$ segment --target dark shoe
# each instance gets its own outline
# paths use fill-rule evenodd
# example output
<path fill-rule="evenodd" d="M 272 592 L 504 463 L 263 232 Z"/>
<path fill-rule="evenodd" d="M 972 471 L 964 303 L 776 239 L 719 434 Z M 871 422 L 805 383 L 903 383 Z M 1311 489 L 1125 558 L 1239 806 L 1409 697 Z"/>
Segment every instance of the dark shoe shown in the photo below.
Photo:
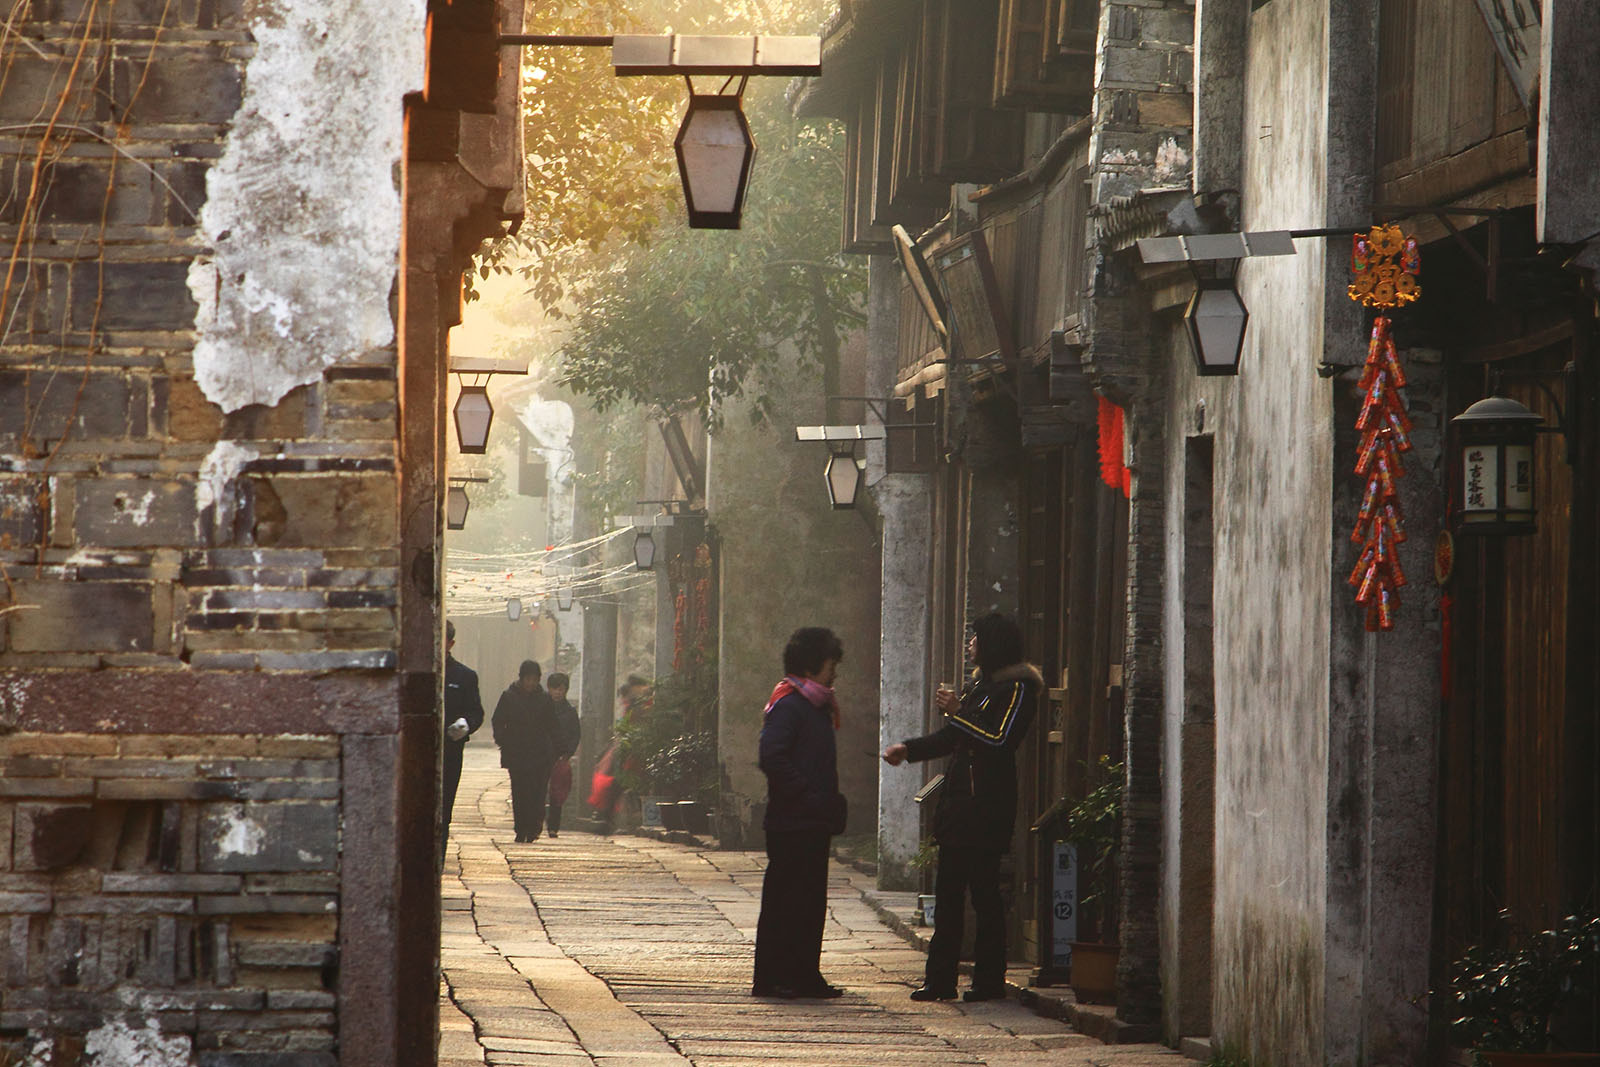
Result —
<path fill-rule="evenodd" d="M 558 832 L 554 830 L 548 831 L 548 836 L 553 839 L 559 838 Z"/>
<path fill-rule="evenodd" d="M 759 998 L 796 999 L 803 994 L 789 986 L 778 984 L 757 984 L 752 986 L 751 995 Z"/>
<path fill-rule="evenodd" d="M 984 989 L 976 988 L 970 989 L 963 994 L 963 1001 L 968 1002 L 974 1002 L 998 1000 L 1006 999 L 1005 987 L 994 989 Z"/>
<path fill-rule="evenodd" d="M 797 997 L 809 999 L 834 999 L 844 996 L 844 990 L 825 982 L 805 987 L 797 991 Z"/>
<path fill-rule="evenodd" d="M 957 994 L 954 989 L 938 989 L 925 986 L 913 990 L 910 994 L 910 1000 L 923 1002 L 934 1001 L 947 1001 L 956 999 Z"/>

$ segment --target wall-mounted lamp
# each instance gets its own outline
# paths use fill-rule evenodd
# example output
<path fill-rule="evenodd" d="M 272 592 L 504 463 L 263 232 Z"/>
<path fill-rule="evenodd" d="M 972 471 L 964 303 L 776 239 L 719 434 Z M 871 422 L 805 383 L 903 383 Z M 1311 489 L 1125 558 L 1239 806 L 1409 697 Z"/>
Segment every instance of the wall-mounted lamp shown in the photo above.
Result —
<path fill-rule="evenodd" d="M 450 477 L 445 499 L 446 530 L 464 530 L 470 503 L 465 486 L 470 483 L 486 483 L 490 480 L 486 477 L 468 476 Z"/>
<path fill-rule="evenodd" d="M 854 509 L 860 488 L 864 480 L 863 461 L 856 458 L 854 444 L 830 445 L 830 454 L 824 472 L 829 499 L 833 510 Z"/>
<path fill-rule="evenodd" d="M 1183 317 L 1198 375 L 1206 376 L 1237 375 L 1249 313 L 1235 286 L 1238 264 L 1247 257 L 1295 255 L 1294 238 L 1327 235 L 1330 231 L 1261 231 L 1139 239 L 1136 243 L 1143 264 L 1187 263 L 1196 276 L 1196 288 Z"/>
<path fill-rule="evenodd" d="M 647 515 L 633 517 L 631 523 L 635 531 L 634 554 L 636 569 L 643 571 L 653 569 L 657 548 L 653 535 L 653 528 L 671 526 L 675 523 L 672 515 Z"/>
<path fill-rule="evenodd" d="M 694 74 L 726 78 L 725 87 L 739 80 L 734 93 L 700 94 L 689 81 L 690 103 L 674 142 L 691 228 L 737 228 L 756 147 L 739 103 L 749 76 L 820 76 L 822 40 L 818 36 L 592 35 L 501 35 L 502 45 L 610 47 L 616 76 L 681 75 L 688 81 Z"/>
<path fill-rule="evenodd" d="M 831 506 L 836 510 L 855 508 L 860 489 L 864 481 L 863 462 L 855 457 L 856 441 L 885 440 L 885 428 L 881 425 L 824 425 L 820 426 L 797 426 L 795 433 L 797 442 L 827 442 L 830 454 L 824 469 L 824 478 Z"/>
<path fill-rule="evenodd" d="M 674 143 L 683 190 L 691 228 L 739 229 L 742 209 L 756 147 L 741 106 L 744 82 L 741 78 L 737 93 L 728 95 L 695 93 L 691 82 L 689 103 Z"/>
<path fill-rule="evenodd" d="M 1249 313 L 1235 286 L 1235 281 L 1230 272 L 1228 276 L 1202 277 L 1197 272 L 1196 287 L 1184 314 L 1184 322 L 1198 374 L 1202 376 L 1237 375 Z"/>
<path fill-rule="evenodd" d="M 453 411 L 460 452 L 464 454 L 485 454 L 494 413 L 485 385 L 462 385 Z"/>
<path fill-rule="evenodd" d="M 451 531 L 464 529 L 470 506 L 470 501 L 464 485 L 453 484 L 448 487 L 446 497 L 446 528 Z"/>
<path fill-rule="evenodd" d="M 570 587 L 562 587 L 557 590 L 556 597 L 558 610 L 565 612 L 572 610 L 574 602 L 574 590 Z"/>
<path fill-rule="evenodd" d="M 506 610 L 506 614 L 509 621 L 516 622 L 521 618 L 523 608 L 522 601 L 518 598 L 512 598 L 507 601 Z"/>
<path fill-rule="evenodd" d="M 1451 420 L 1460 467 L 1454 493 L 1458 532 L 1465 535 L 1517 535 L 1537 532 L 1537 514 L 1534 477 L 1534 443 L 1544 418 L 1511 398 L 1495 396 L 1477 401 Z"/>

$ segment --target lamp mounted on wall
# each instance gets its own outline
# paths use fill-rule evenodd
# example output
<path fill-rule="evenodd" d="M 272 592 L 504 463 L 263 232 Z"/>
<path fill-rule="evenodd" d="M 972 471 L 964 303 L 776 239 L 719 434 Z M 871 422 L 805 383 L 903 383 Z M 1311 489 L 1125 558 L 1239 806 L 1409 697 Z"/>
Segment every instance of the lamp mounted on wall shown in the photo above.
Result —
<path fill-rule="evenodd" d="M 464 529 L 470 506 L 470 502 L 465 485 L 472 483 L 486 483 L 490 480 L 486 477 L 466 476 L 450 477 L 445 497 L 446 530 L 459 530 Z"/>
<path fill-rule="evenodd" d="M 672 515 L 646 515 L 632 517 L 631 524 L 635 532 L 634 553 L 636 569 L 642 571 L 653 570 L 658 547 L 653 536 L 654 528 L 671 526 L 675 523 Z"/>
<path fill-rule="evenodd" d="M 1454 492 L 1457 532 L 1464 535 L 1517 535 L 1534 533 L 1538 529 L 1534 473 L 1534 445 L 1544 419 L 1516 400 L 1501 396 L 1493 396 L 1477 401 L 1451 420 L 1459 466 Z"/>
<path fill-rule="evenodd" d="M 796 441 L 803 442 L 819 441 L 828 443 L 829 457 L 824 468 L 824 480 L 831 506 L 837 511 L 856 508 L 860 488 L 864 482 L 863 460 L 856 458 L 856 441 L 884 440 L 886 435 L 883 425 L 822 425 L 822 426 L 796 426 Z"/>
<path fill-rule="evenodd" d="M 750 76 L 818 76 L 821 72 L 822 38 L 815 36 L 732 35 L 569 35 L 522 34 L 500 36 L 501 45 L 610 47 L 616 76 L 679 75 L 689 82 L 690 100 L 674 144 L 691 228 L 737 229 L 740 225 L 742 208 L 756 148 L 740 104 L 746 82 Z M 726 80 L 716 93 L 698 93 L 691 78 L 696 75 L 721 77 Z"/>
<path fill-rule="evenodd" d="M 1235 288 L 1236 261 L 1218 261 L 1212 270 L 1195 267 L 1196 288 L 1184 313 L 1184 322 L 1198 376 L 1238 375 L 1249 311 Z"/>
<path fill-rule="evenodd" d="M 565 612 L 572 610 L 574 602 L 574 590 L 569 586 L 564 586 L 557 590 L 556 597 L 558 610 Z"/>
<path fill-rule="evenodd" d="M 487 393 L 487 386 L 480 384 L 467 385 L 463 384 L 460 388 L 457 401 L 453 412 L 460 452 L 464 454 L 485 454 L 494 413 L 494 409 Z"/>

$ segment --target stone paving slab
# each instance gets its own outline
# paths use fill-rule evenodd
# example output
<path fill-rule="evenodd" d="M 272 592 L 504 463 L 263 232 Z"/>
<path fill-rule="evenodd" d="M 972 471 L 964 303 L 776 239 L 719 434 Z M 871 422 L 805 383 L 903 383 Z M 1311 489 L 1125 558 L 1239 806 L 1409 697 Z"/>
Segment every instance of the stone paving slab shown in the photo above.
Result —
<path fill-rule="evenodd" d="M 1040 1017 L 1013 1000 L 979 1004 L 910 1002 L 906 995 L 920 980 L 924 957 L 869 904 L 870 879 L 837 864 L 831 872 L 822 969 L 847 995 L 835 1001 L 788 1001 L 750 998 L 752 950 L 765 858 L 759 853 L 716 852 L 639 837 L 600 838 L 580 831 L 526 845 L 513 842 L 507 782 L 491 748 L 469 745 L 441 887 L 445 903 L 442 940 L 440 1067 L 739 1067 L 759 1064 L 786 1067 L 883 1067 L 887 1064 L 968 1067 L 1182 1067 L 1192 1062 L 1159 1045 L 1104 1046 L 1058 1020 Z"/>

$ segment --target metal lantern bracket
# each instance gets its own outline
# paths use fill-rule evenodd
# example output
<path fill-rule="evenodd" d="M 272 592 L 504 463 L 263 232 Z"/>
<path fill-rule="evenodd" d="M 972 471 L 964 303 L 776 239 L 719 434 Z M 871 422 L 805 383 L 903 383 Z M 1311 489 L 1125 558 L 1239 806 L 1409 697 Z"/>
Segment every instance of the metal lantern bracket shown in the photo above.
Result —
<path fill-rule="evenodd" d="M 1565 394 L 1570 398 L 1576 395 L 1577 385 L 1577 372 L 1575 362 L 1569 360 L 1560 372 L 1518 371 L 1503 371 L 1488 367 L 1489 386 L 1488 391 L 1491 395 L 1499 392 L 1499 385 L 1506 380 L 1525 380 L 1541 391 L 1549 401 L 1555 412 L 1556 421 L 1554 426 L 1539 425 L 1536 429 L 1537 434 L 1560 434 L 1564 443 L 1564 460 L 1568 466 L 1574 465 L 1576 458 L 1578 435 L 1575 424 L 1575 416 L 1579 409 L 1575 405 L 1573 411 L 1574 421 L 1570 421 L 1562 403 L 1542 379 L 1558 373 L 1563 377 Z"/>

